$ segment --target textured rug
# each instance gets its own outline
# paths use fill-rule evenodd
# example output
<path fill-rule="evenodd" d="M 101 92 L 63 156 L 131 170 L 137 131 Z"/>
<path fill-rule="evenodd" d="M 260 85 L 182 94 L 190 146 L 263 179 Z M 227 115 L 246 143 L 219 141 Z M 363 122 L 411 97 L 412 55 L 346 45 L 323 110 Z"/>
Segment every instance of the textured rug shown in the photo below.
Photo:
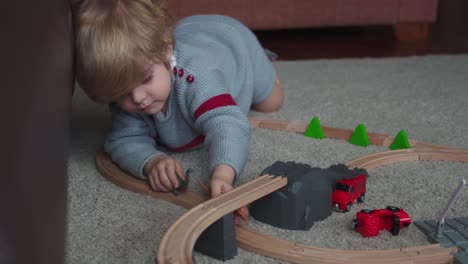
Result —
<path fill-rule="evenodd" d="M 282 61 L 275 63 L 285 91 L 285 101 L 282 110 L 271 114 L 251 113 L 253 117 L 308 122 L 315 116 L 319 117 L 323 125 L 351 129 L 363 122 L 369 131 L 394 136 L 403 128 L 410 139 L 468 149 L 468 56 L 432 56 L 383 59 L 361 59 Z M 78 88 L 73 98 L 71 148 L 68 173 L 67 263 L 154 263 L 157 249 L 166 230 L 186 210 L 167 202 L 123 189 L 104 179 L 95 168 L 94 159 L 110 123 L 107 107 L 92 104 Z M 363 238 L 351 228 L 350 223 L 357 211 L 366 208 L 382 208 L 388 205 L 404 207 L 413 220 L 434 219 L 447 202 L 451 193 L 462 178 L 468 179 L 468 164 L 434 161 L 419 161 L 389 165 L 370 171 L 365 203 L 356 205 L 347 213 L 334 212 L 325 220 L 317 223 L 308 231 L 296 231 L 284 230 L 249 219 L 249 227 L 267 234 L 304 244 L 328 248 L 369 250 L 405 247 L 429 244 L 426 236 L 413 225 L 402 230 L 398 237 L 382 230 L 378 237 Z M 254 128 L 248 162 L 239 184 L 247 182 L 277 160 L 302 162 L 315 167 L 325 168 L 338 163 L 345 163 L 360 156 L 388 150 L 380 146 L 359 147 L 343 141 L 330 139 L 314 140 L 298 134 Z M 205 149 L 174 155 L 185 168 L 193 168 L 197 177 L 208 181 L 207 156 Z M 270 263 L 279 261 L 239 249 L 239 255 L 227 263 Z M 468 216 L 468 191 L 464 191 L 448 214 L 448 217 Z M 213 259 L 195 252 L 194 259 L 196 263 L 218 263 Z M 188 189 L 203 192 L 193 181 Z"/>

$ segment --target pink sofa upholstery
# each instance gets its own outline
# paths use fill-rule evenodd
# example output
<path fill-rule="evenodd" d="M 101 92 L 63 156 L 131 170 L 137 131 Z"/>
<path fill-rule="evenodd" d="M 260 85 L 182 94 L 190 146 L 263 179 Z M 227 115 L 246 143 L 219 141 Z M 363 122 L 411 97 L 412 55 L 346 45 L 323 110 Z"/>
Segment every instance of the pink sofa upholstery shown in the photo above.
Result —
<path fill-rule="evenodd" d="M 195 14 L 225 14 L 239 19 L 252 29 L 257 30 L 320 27 L 374 25 L 397 25 L 396 30 L 427 31 L 427 25 L 435 21 L 437 16 L 438 0 L 195 0 L 168 0 L 172 14 L 178 19 Z"/>

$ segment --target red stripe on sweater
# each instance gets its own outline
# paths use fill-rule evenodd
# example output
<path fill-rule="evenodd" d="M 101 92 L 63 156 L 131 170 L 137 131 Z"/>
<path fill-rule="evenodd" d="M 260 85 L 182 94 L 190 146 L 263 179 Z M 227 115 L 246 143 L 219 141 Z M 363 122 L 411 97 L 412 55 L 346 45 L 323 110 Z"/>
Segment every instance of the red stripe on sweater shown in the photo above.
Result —
<path fill-rule="evenodd" d="M 183 152 L 199 145 L 203 143 L 205 138 L 203 135 L 196 136 L 193 140 L 186 144 L 180 147 L 174 148 L 170 148 L 168 147 L 169 150 L 173 152 Z"/>
<path fill-rule="evenodd" d="M 222 94 L 213 97 L 204 102 L 203 104 L 198 107 L 194 114 L 194 118 L 196 119 L 202 115 L 203 114 L 211 110 L 221 107 L 233 105 L 237 105 L 236 103 L 230 94 Z"/>

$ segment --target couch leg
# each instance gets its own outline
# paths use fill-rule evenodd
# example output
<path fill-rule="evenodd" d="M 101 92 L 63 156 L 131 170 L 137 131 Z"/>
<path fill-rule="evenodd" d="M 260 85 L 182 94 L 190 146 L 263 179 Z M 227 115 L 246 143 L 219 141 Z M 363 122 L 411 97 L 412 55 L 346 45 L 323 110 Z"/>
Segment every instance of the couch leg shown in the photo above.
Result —
<path fill-rule="evenodd" d="M 427 40 L 429 31 L 429 24 L 427 23 L 398 23 L 393 25 L 393 30 L 398 41 L 416 41 Z"/>

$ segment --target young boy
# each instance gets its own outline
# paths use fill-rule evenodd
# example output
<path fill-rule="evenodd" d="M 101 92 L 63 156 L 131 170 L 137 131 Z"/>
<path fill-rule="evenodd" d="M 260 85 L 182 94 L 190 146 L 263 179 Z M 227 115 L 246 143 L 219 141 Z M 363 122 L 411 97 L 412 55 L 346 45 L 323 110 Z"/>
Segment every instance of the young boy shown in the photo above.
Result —
<path fill-rule="evenodd" d="M 75 26 L 77 34 L 77 78 L 81 87 L 91 99 L 98 103 L 110 104 L 112 116 L 112 129 L 105 141 L 104 148 L 119 166 L 138 177 L 147 178 L 154 191 L 168 192 L 178 187 L 177 173 L 185 180 L 184 172 L 179 162 L 159 150 L 157 145 L 163 145 L 175 152 L 189 150 L 201 145 L 207 147 L 209 152 L 209 167 L 211 174 L 210 188 L 212 198 L 230 190 L 242 171 L 248 156 L 250 137 L 250 127 L 246 114 L 252 106 L 256 111 L 269 112 L 279 109 L 283 100 L 283 92 L 272 65 L 253 33 L 238 21 L 228 17 L 215 15 L 194 16 L 182 20 L 174 26 L 166 8 L 152 0 L 82 0 L 75 8 Z"/>

